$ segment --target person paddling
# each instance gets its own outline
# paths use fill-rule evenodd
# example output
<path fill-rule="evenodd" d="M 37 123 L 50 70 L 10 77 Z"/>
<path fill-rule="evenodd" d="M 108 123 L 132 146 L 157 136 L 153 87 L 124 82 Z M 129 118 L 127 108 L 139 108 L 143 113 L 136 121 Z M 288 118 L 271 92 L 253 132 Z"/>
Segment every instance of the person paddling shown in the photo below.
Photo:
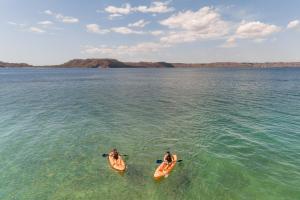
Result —
<path fill-rule="evenodd" d="M 173 162 L 173 156 L 172 155 L 168 150 L 164 156 L 164 162 L 169 165 Z"/>
<path fill-rule="evenodd" d="M 114 163 L 114 165 L 118 163 L 119 158 L 119 154 L 116 148 L 115 148 L 110 152 L 109 156 L 113 157 Z"/>

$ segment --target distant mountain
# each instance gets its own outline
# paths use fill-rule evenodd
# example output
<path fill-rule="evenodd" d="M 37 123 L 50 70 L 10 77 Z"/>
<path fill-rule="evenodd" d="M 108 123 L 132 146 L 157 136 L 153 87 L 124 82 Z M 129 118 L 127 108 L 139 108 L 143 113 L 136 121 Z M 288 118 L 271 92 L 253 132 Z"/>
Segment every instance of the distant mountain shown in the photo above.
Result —
<path fill-rule="evenodd" d="M 125 62 L 126 65 L 131 68 L 173 68 L 175 67 L 172 63 L 162 62 Z"/>
<path fill-rule="evenodd" d="M 51 67 L 65 67 L 69 68 L 73 67 L 86 68 L 124 68 L 128 67 L 126 64 L 119 61 L 115 59 L 74 59 L 60 65 L 50 66 Z"/>
<path fill-rule="evenodd" d="M 300 67 L 300 62 L 277 62 L 255 63 L 248 63 L 230 62 L 226 62 L 204 63 L 178 63 L 156 62 L 122 62 L 115 59 L 74 59 L 63 64 L 49 67 L 69 67 L 92 68 L 185 68 L 216 67 L 255 67 L 259 68 L 276 67 Z"/>
<path fill-rule="evenodd" d="M 264 68 L 268 68 L 285 67 L 300 67 L 300 62 L 273 62 L 257 63 L 253 63 L 235 62 L 217 62 L 213 63 L 173 63 L 173 66 L 176 67 L 180 68 L 189 67 L 193 68 L 193 67 L 197 68 L 206 67 L 245 67 Z"/>
<path fill-rule="evenodd" d="M 300 62 L 269 62 L 261 63 L 227 62 L 203 63 L 178 63 L 156 62 L 122 62 L 115 59 L 99 59 L 93 58 L 91 59 L 74 59 L 60 65 L 40 66 L 35 66 L 24 63 L 10 63 L 0 62 L 0 67 L 42 67 L 65 68 L 193 68 L 210 67 L 208 68 L 215 67 L 252 67 L 259 68 L 282 67 L 300 67 Z"/>
<path fill-rule="evenodd" d="M 0 60 L 0 67 L 31 67 L 33 66 L 26 63 L 9 63 L 1 62 Z"/>
<path fill-rule="evenodd" d="M 163 62 L 122 62 L 115 59 L 74 59 L 72 60 L 67 62 L 63 64 L 55 66 L 56 67 L 71 67 L 90 68 L 159 68 L 174 67 L 172 64 Z"/>

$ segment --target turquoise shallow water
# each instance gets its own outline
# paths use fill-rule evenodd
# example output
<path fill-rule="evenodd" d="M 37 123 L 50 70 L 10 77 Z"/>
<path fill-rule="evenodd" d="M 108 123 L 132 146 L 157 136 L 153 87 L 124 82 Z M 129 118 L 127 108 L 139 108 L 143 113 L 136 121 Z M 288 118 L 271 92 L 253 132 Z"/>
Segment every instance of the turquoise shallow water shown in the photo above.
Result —
<path fill-rule="evenodd" d="M 265 200 L 300 199 L 300 69 L 220 69 L 44 69 L 0 69 L 0 199 L 151 199 L 261 199 Z M 162 158 L 163 152 L 169 149 L 176 153 L 183 162 L 177 166 L 167 179 L 157 182 L 152 179 L 153 172 L 157 166 L 154 160 Z M 126 159 L 128 166 L 126 173 L 121 175 L 112 170 L 101 155 L 108 152 L 113 147 L 117 147 L 121 152 L 130 155 Z"/>

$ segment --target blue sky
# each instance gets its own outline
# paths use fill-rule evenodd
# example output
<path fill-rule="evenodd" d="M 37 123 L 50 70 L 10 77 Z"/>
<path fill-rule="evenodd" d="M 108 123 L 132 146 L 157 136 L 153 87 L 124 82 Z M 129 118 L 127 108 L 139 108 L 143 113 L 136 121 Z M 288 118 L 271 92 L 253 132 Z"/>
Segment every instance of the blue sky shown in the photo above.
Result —
<path fill-rule="evenodd" d="M 124 61 L 157 61 L 180 62 L 212 62 L 227 61 L 250 62 L 279 61 L 300 61 L 300 1 L 296 0 L 284 1 L 280 0 L 249 1 L 227 0 L 220 1 L 190 0 L 143 1 L 139 0 L 128 1 L 114 0 L 26 0 L 0 0 L 0 60 L 8 62 L 25 62 L 38 65 L 53 64 L 58 64 L 74 58 L 114 58 Z"/>

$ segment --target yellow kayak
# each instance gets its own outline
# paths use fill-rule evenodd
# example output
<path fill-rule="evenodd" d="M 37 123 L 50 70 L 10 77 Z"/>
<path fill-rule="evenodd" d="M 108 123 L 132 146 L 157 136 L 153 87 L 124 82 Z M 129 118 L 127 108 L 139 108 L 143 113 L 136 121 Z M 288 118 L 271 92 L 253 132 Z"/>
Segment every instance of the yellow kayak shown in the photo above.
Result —
<path fill-rule="evenodd" d="M 173 159 L 172 163 L 168 164 L 165 162 L 161 163 L 157 168 L 155 171 L 154 176 L 155 179 L 159 179 L 163 177 L 168 176 L 169 174 L 175 166 L 177 162 L 177 155 L 174 154 L 173 157 Z"/>
<path fill-rule="evenodd" d="M 120 155 L 119 156 L 118 160 L 115 160 L 113 157 L 111 153 L 109 153 L 108 158 L 109 163 L 112 168 L 119 171 L 125 171 L 126 167 L 126 165 L 124 161 Z"/>

